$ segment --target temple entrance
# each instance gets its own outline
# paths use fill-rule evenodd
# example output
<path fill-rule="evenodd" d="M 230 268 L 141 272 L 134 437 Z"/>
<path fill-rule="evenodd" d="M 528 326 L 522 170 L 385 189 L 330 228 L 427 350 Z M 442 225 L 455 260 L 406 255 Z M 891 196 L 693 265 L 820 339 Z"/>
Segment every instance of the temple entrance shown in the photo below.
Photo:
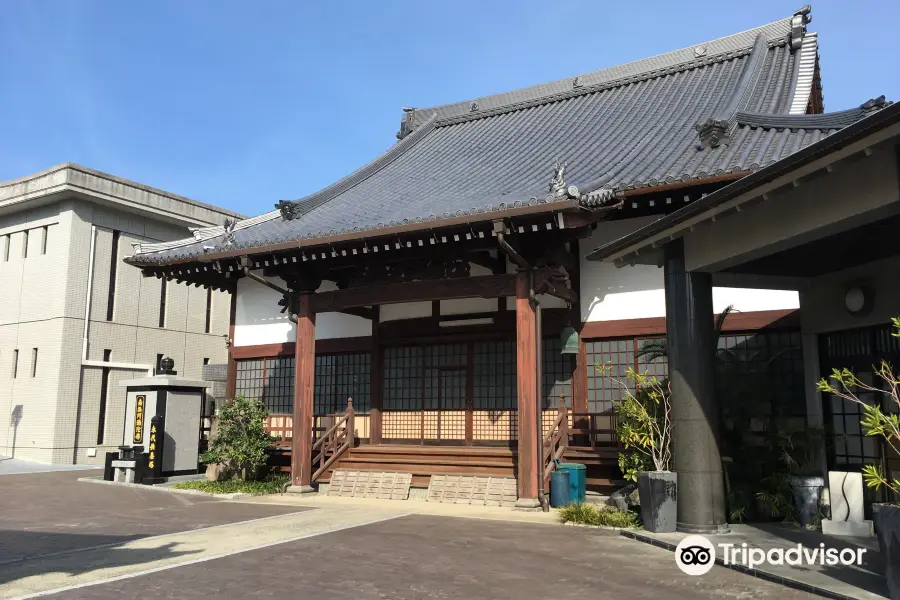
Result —
<path fill-rule="evenodd" d="M 386 443 L 405 443 L 459 445 L 508 445 L 516 440 L 516 417 L 515 346 L 512 341 L 473 342 L 385 348 L 383 361 L 382 438 Z"/>

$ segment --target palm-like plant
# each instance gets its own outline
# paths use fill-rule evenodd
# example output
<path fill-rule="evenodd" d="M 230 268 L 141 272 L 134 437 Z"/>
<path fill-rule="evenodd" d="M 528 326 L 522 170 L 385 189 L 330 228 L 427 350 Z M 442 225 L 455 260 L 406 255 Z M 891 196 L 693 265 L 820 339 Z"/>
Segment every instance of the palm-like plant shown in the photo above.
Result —
<path fill-rule="evenodd" d="M 645 342 L 638 351 L 637 356 L 639 359 L 643 359 L 647 362 L 651 362 L 657 359 L 668 357 L 668 347 L 666 338 Z M 716 315 L 714 329 L 717 340 L 723 332 L 726 318 L 731 314 L 737 312 L 732 305 L 728 305 L 720 314 Z"/>
<path fill-rule="evenodd" d="M 880 365 L 873 366 L 874 374 L 884 383 L 882 388 L 862 382 L 850 369 L 833 369 L 831 376 L 820 380 L 817 385 L 818 390 L 856 403 L 862 408 L 863 416 L 860 421 L 866 436 L 879 436 L 897 455 L 900 451 L 900 376 L 887 361 L 882 361 Z M 863 477 L 868 487 L 875 489 L 886 488 L 896 495 L 900 495 L 900 481 L 896 478 L 888 479 L 878 465 L 865 465 L 862 470 Z M 900 317 L 893 317 L 892 322 L 894 330 L 891 335 L 900 339 Z M 886 412 L 882 410 L 881 399 L 886 399 L 891 408 Z M 871 399 L 862 399 L 861 395 Z"/>

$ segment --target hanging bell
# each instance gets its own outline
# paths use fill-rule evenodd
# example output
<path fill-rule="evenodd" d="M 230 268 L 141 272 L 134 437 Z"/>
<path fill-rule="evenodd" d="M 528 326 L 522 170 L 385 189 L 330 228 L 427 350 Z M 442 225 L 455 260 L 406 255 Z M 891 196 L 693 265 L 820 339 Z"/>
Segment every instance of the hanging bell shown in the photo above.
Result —
<path fill-rule="evenodd" d="M 578 334 L 574 328 L 570 325 L 564 326 L 564 328 L 560 336 L 561 348 L 561 354 L 566 355 L 571 355 L 578 354 L 579 350 L 579 341 Z"/>

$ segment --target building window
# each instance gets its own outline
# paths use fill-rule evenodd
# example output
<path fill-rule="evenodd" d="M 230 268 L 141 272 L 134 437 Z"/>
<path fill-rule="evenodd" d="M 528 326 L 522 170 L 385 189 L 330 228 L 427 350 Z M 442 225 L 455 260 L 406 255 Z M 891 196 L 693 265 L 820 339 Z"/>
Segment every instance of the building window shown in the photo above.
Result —
<path fill-rule="evenodd" d="M 718 388 L 724 419 L 739 418 L 745 411 L 741 405 L 741 391 L 749 389 L 760 390 L 753 399 L 755 412 L 764 416 L 779 417 L 804 416 L 806 412 L 800 333 L 795 331 L 760 331 L 744 333 L 728 333 L 719 337 L 716 360 Z M 624 380 L 629 367 L 641 372 L 645 371 L 660 380 L 668 377 L 665 338 L 630 338 L 632 339 L 586 341 L 587 385 L 589 412 L 612 411 L 613 403 L 622 399 L 624 392 L 616 382 L 596 370 L 597 365 L 608 365 L 612 377 Z"/>
<path fill-rule="evenodd" d="M 3 251 L 2 249 L 3 255 L 3 261 L 8 263 L 9 259 L 9 255 L 11 242 L 11 234 L 7 234 L 3 236 L 1 241 L 0 239 L 0 243 L 2 243 Z"/>
<path fill-rule="evenodd" d="M 157 374 L 162 372 L 161 362 L 164 358 L 164 354 L 157 354 L 156 356 L 155 371 Z"/>
<path fill-rule="evenodd" d="M 109 286 L 106 321 L 112 321 L 114 317 L 114 312 L 117 272 L 120 232 L 116 230 L 112 232 L 112 239 L 111 258 L 109 270 Z"/>
<path fill-rule="evenodd" d="M 209 364 L 210 358 L 203 358 L 203 365 L 205 366 Z"/>
<path fill-rule="evenodd" d="M 29 233 L 27 230 L 23 232 L 23 244 L 22 259 L 27 258 L 28 250 L 28 245 Z"/>
<path fill-rule="evenodd" d="M 370 406 L 370 355 L 366 353 L 319 355 L 315 359 L 314 408 L 315 415 L 326 415 L 345 411 L 348 397 L 352 397 L 355 411 L 359 413 L 368 413 Z M 295 361 L 293 356 L 242 360 L 237 361 L 236 395 L 263 401 L 267 410 L 273 413 L 293 414 L 294 378 Z"/>
<path fill-rule="evenodd" d="M 100 394 L 100 402 L 98 420 L 97 445 L 103 445 L 105 434 L 105 421 L 107 409 L 107 401 L 109 386 L 110 368 L 104 367 L 102 370 L 102 374 Z M 104 349 L 103 362 L 110 362 L 111 358 L 111 349 Z"/>
<path fill-rule="evenodd" d="M 17 377 L 18 357 L 19 353 L 18 349 L 13 350 L 12 365 L 12 376 L 15 380 Z"/>
<path fill-rule="evenodd" d="M 48 242 L 49 232 L 49 226 L 45 225 L 42 229 L 41 254 L 46 256 Z"/>
<path fill-rule="evenodd" d="M 161 285 L 159 309 L 159 313 L 158 326 L 161 328 L 165 327 L 166 315 L 167 285 L 167 279 L 163 278 L 161 281 Z"/>
<path fill-rule="evenodd" d="M 32 378 L 36 377 L 37 366 L 38 354 L 38 348 L 32 348 L 32 363 L 31 376 Z"/>
<path fill-rule="evenodd" d="M 206 291 L 206 298 L 205 321 L 205 333 L 210 333 L 211 327 L 212 298 L 212 288 L 208 287 Z"/>

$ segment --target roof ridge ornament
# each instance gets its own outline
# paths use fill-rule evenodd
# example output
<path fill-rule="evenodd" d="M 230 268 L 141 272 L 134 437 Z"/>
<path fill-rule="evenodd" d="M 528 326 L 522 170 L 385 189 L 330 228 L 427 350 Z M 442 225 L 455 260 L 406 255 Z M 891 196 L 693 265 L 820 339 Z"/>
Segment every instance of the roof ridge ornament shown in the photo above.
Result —
<path fill-rule="evenodd" d="M 221 246 L 229 247 L 235 245 L 236 241 L 234 233 L 234 229 L 238 221 L 235 219 L 226 218 L 223 224 L 224 234 Z"/>
<path fill-rule="evenodd" d="M 891 104 L 886 101 L 886 95 L 882 95 L 876 98 L 873 98 L 860 105 L 860 109 L 866 110 L 877 109 L 883 108 L 886 104 Z"/>
<path fill-rule="evenodd" d="M 553 176 L 549 185 L 549 192 L 546 199 L 550 201 L 571 198 L 578 198 L 580 194 L 578 188 L 573 185 L 567 185 L 565 182 L 565 171 L 567 167 L 567 162 L 563 162 L 557 159 L 553 168 Z"/>
<path fill-rule="evenodd" d="M 708 118 L 707 120 L 696 124 L 694 126 L 698 133 L 702 148 L 715 148 L 721 145 L 728 145 L 730 141 L 728 133 L 731 123 L 727 120 Z"/>
<path fill-rule="evenodd" d="M 302 216 L 302 212 L 296 202 L 288 200 L 281 200 L 273 206 L 280 211 L 282 219 L 286 221 L 291 221 L 298 217 Z"/>
<path fill-rule="evenodd" d="M 804 35 L 806 32 L 806 26 L 812 21 L 810 5 L 807 5 L 795 12 L 791 20 L 790 43 L 791 51 L 795 51 L 801 48 Z"/>

